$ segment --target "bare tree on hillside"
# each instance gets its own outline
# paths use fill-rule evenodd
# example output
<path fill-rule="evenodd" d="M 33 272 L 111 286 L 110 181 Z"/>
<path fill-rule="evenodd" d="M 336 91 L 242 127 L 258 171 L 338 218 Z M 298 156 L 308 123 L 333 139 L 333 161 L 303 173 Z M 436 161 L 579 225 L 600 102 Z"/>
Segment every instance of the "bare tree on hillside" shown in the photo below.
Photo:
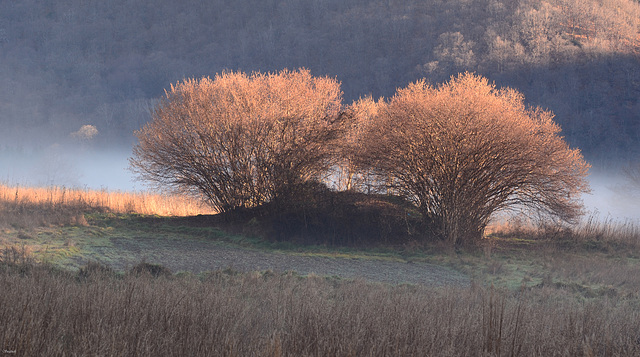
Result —
<path fill-rule="evenodd" d="M 342 98 L 339 84 L 335 79 L 313 77 L 308 70 L 284 71 L 274 74 L 223 73 L 214 78 L 190 79 L 174 85 L 152 114 L 152 121 L 135 134 L 140 142 L 135 146 L 131 166 L 139 177 L 165 187 L 202 194 L 212 206 L 221 211 L 258 206 L 281 195 L 290 194 L 299 183 L 321 179 L 334 164 L 333 142 L 343 132 L 339 122 Z"/>
<path fill-rule="evenodd" d="M 366 144 L 365 150 L 358 151 L 357 161 L 362 170 L 375 170 L 389 184 L 415 201 L 421 208 L 427 219 L 435 222 L 439 234 L 453 245 L 479 240 L 491 216 L 497 211 L 520 207 L 536 209 L 567 221 L 573 221 L 581 212 L 580 194 L 589 190 L 585 177 L 589 167 L 578 149 L 570 149 L 559 134 L 561 128 L 552 121 L 553 113 L 535 108 L 526 108 L 521 94 L 511 89 L 498 89 L 484 78 L 467 73 L 451 79 L 448 83 L 434 88 L 422 80 L 399 90 L 389 102 L 379 108 L 375 120 L 362 121 L 367 125 L 360 141 Z"/>

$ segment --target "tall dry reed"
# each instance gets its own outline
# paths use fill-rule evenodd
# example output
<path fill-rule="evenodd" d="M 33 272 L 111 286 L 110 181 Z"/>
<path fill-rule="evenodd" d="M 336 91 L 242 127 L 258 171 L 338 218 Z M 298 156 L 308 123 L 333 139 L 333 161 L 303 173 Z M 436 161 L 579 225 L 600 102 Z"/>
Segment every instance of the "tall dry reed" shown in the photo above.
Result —
<path fill-rule="evenodd" d="M 16 356 L 63 355 L 156 356 L 160 355 L 217 356 L 573 356 L 612 355 L 632 356 L 640 354 L 640 311 L 635 301 L 609 297 L 580 303 L 545 287 L 516 293 L 488 288 L 440 289 L 416 286 L 394 286 L 334 280 L 317 277 L 302 278 L 293 274 L 215 272 L 199 278 L 193 276 L 153 278 L 150 274 L 130 274 L 118 277 L 106 270 L 92 269 L 93 273 L 79 276 L 41 266 L 8 262 L 0 265 L 0 347 Z"/>
<path fill-rule="evenodd" d="M 629 220 L 616 220 L 609 216 L 602 218 L 595 214 L 589 216 L 573 229 L 573 233 L 578 239 L 585 240 L 591 240 L 609 242 L 614 242 L 626 244 L 636 247 L 640 247 L 640 225 L 636 222 Z"/>
<path fill-rule="evenodd" d="M 564 243 L 568 240 L 576 242 L 596 242 L 621 244 L 631 248 L 640 248 L 640 222 L 629 220 L 617 220 L 610 216 L 603 217 L 596 213 L 592 213 L 581 220 L 575 225 L 561 224 L 543 220 L 534 220 L 521 217 L 504 218 L 497 220 L 487 227 L 486 234 L 503 236 L 524 237 L 533 239 L 554 241 Z"/>
<path fill-rule="evenodd" d="M 6 224 L 30 227 L 46 224 L 83 224 L 83 213 L 94 210 L 102 210 L 117 213 L 134 213 L 150 215 L 175 216 L 185 216 L 216 213 L 199 201 L 190 197 L 139 192 L 134 193 L 102 190 L 70 189 L 63 187 L 28 187 L 0 185 L 0 224 Z"/>

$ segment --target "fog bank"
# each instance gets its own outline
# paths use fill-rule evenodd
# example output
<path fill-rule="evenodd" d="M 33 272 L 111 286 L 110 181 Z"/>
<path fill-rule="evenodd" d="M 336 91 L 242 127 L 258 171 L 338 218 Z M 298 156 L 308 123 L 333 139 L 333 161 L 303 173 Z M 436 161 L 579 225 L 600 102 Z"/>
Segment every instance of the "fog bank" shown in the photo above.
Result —
<path fill-rule="evenodd" d="M 131 155 L 131 147 L 125 147 L 108 150 L 99 150 L 78 145 L 61 146 L 57 144 L 40 151 L 8 151 L 0 152 L 0 182 L 12 185 L 29 186 L 64 186 L 70 188 L 118 190 L 123 191 L 139 191 L 147 188 L 144 182 L 136 181 L 134 174 L 129 169 L 128 159 Z M 586 216 L 595 215 L 602 220 L 626 221 L 628 220 L 640 223 L 640 187 L 633 187 L 622 173 L 622 169 L 599 170 L 593 169 L 588 179 L 593 192 L 583 195 L 586 211 Z"/>
<path fill-rule="evenodd" d="M 595 214 L 601 219 L 611 219 L 617 221 L 632 221 L 640 223 L 640 187 L 634 187 L 622 173 L 622 169 L 603 171 L 597 170 L 592 170 L 592 174 L 588 177 L 592 190 L 591 194 L 584 194 L 583 198 L 588 214 Z"/>
<path fill-rule="evenodd" d="M 132 191 L 144 189 L 144 185 L 139 182 L 135 182 L 133 173 L 128 170 L 128 159 L 131 155 L 131 148 L 119 148 L 107 150 L 97 150 L 80 146 L 65 146 L 54 144 L 41 151 L 22 151 L 0 152 L 0 181 L 11 185 L 32 186 L 62 186 L 70 188 L 103 189 L 111 190 Z"/>

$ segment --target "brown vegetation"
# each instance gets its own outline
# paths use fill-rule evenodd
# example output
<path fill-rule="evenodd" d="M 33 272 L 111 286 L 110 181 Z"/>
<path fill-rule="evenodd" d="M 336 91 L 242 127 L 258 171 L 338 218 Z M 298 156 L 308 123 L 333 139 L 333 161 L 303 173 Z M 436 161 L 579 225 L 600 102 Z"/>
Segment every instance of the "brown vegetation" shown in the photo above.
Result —
<path fill-rule="evenodd" d="M 75 273 L 37 264 L 23 250 L 5 247 L 0 253 L 0 349 L 17 356 L 52 355 L 267 355 L 272 356 L 325 355 L 415 355 L 448 356 L 454 355 L 571 356 L 613 355 L 631 356 L 640 354 L 638 295 L 640 283 L 635 253 L 640 246 L 640 234 L 636 226 L 592 219 L 572 229 L 513 225 L 502 228 L 513 240 L 496 233 L 494 252 L 483 257 L 465 251 L 453 258 L 462 263 L 481 259 L 492 272 L 509 269 L 504 266 L 519 261 L 517 269 L 527 269 L 517 256 L 537 257 L 537 264 L 545 264 L 536 273 L 549 272 L 549 277 L 525 276 L 520 289 L 509 290 L 482 286 L 482 279 L 470 288 L 437 288 L 413 285 L 388 285 L 313 276 L 304 278 L 292 273 L 218 271 L 198 276 L 189 274 L 173 275 L 161 265 L 140 263 L 124 274 L 115 273 L 111 268 L 94 262 L 88 264 Z M 528 244 L 526 248 L 513 248 L 507 258 L 497 258 L 509 245 Z M 372 205 L 391 203 L 371 195 L 364 195 Z M 601 257 L 608 248 L 614 250 L 610 257 Z M 596 254 L 584 254 L 592 245 Z M 465 269 L 479 269 L 476 264 Z M 344 195 L 359 195 L 347 191 Z"/>
<path fill-rule="evenodd" d="M 333 144 L 341 130 L 338 119 L 342 98 L 339 84 L 335 79 L 313 77 L 308 70 L 289 71 L 285 70 L 275 74 L 222 73 L 213 79 L 187 80 L 171 87 L 166 99 L 154 110 L 152 121 L 136 134 L 140 143 L 134 148 L 132 166 L 141 178 L 157 183 L 162 188 L 170 187 L 182 192 L 195 192 L 202 196 L 216 209 L 224 212 L 239 208 L 255 207 L 284 195 L 291 196 L 297 185 L 312 180 L 322 179 L 334 163 Z"/>
<path fill-rule="evenodd" d="M 335 182 L 334 185 L 338 190 L 363 192 L 368 193 L 377 192 L 377 188 L 375 184 L 375 176 L 373 172 L 362 165 L 358 163 L 362 152 L 366 151 L 368 146 L 372 144 L 364 139 L 365 131 L 370 127 L 370 123 L 375 120 L 381 108 L 384 103 L 382 97 L 379 101 L 375 101 L 372 97 L 364 97 L 354 102 L 346 108 L 344 115 L 349 119 L 346 121 L 347 127 L 345 134 L 339 144 L 340 156 L 341 160 L 336 168 Z"/>
<path fill-rule="evenodd" d="M 450 82 L 434 88 L 422 80 L 402 89 L 386 104 L 379 106 L 377 114 L 369 120 L 361 120 L 359 124 L 367 126 L 362 132 L 356 155 L 358 167 L 377 173 L 382 184 L 397 190 L 415 201 L 427 219 L 435 223 L 435 233 L 455 245 L 479 240 L 494 212 L 517 208 L 532 209 L 570 222 L 581 214 L 580 194 L 589 190 L 585 177 L 589 167 L 578 150 L 570 148 L 559 135 L 560 129 L 553 121 L 552 113 L 535 108 L 526 108 L 522 94 L 510 89 L 498 89 L 484 78 L 468 73 L 452 78 Z"/>
<path fill-rule="evenodd" d="M 637 332 L 640 328 L 640 316 L 633 301 L 615 297 L 579 302 L 548 286 L 515 293 L 476 286 L 468 289 L 438 289 L 407 285 L 395 286 L 312 277 L 302 278 L 293 274 L 256 273 L 238 274 L 231 271 L 219 271 L 197 278 L 189 275 L 180 277 L 131 274 L 116 276 L 107 269 L 91 268 L 78 276 L 46 267 L 4 259 L 0 266 L 0 348 L 17 356 L 54 355 L 96 355 L 283 356 L 326 355 L 464 356 L 475 355 L 548 356 L 637 355 L 640 351 Z"/>
<path fill-rule="evenodd" d="M 488 236 L 532 238 L 537 241 L 546 240 L 551 246 L 560 247 L 568 245 L 575 247 L 582 245 L 604 248 L 609 246 L 633 255 L 640 247 L 640 227 L 637 222 L 626 220 L 621 221 L 615 220 L 611 217 L 603 217 L 597 214 L 592 214 L 587 217 L 583 217 L 576 225 L 569 225 L 542 220 L 536 221 L 522 217 L 513 217 L 509 220 L 500 222 L 494 221 L 487 228 Z"/>
<path fill-rule="evenodd" d="M 361 99 L 342 112 L 339 83 L 327 78 L 314 78 L 307 70 L 285 71 L 275 74 L 222 73 L 213 79 L 187 80 L 172 87 L 166 98 L 154 111 L 153 120 L 137 133 L 140 142 L 135 148 L 131 164 L 140 177 L 156 183 L 158 187 L 199 194 L 213 207 L 222 212 L 268 207 L 268 215 L 278 214 L 280 220 L 292 211 L 307 226 L 307 217 L 319 221 L 328 216 L 310 204 L 316 194 L 325 195 L 318 187 L 333 184 L 335 188 L 369 193 L 384 193 L 408 198 L 418 204 L 429 230 L 425 233 L 443 238 L 452 245 L 478 242 L 494 212 L 510 209 L 530 209 L 570 222 L 581 214 L 580 194 L 589 190 L 585 178 L 589 166 L 577 149 L 570 149 L 562 138 L 550 112 L 525 106 L 523 96 L 513 89 L 498 89 L 484 78 L 465 73 L 438 87 L 432 87 L 422 80 L 400 90 L 389 102 Z"/>
<path fill-rule="evenodd" d="M 63 187 L 55 187 L 41 188 L 0 185 L 0 226 L 13 226 L 24 228 L 48 225 L 87 224 L 83 214 L 97 210 L 101 210 L 116 213 L 134 213 L 151 215 L 174 216 L 186 216 L 215 213 L 211 208 L 205 206 L 200 202 L 190 197 L 144 193 L 128 193 L 116 191 L 101 191 L 74 189 L 67 189 Z"/>
<path fill-rule="evenodd" d="M 261 236 L 266 239 L 306 244 L 325 244 L 333 246 L 376 246 L 381 244 L 389 246 L 398 246 L 413 241 L 428 241 L 427 226 L 413 203 L 396 196 L 350 191 L 335 192 L 319 184 L 296 191 L 296 197 L 284 203 L 280 202 L 274 209 L 270 204 L 253 211 L 255 221 L 261 230 Z"/>

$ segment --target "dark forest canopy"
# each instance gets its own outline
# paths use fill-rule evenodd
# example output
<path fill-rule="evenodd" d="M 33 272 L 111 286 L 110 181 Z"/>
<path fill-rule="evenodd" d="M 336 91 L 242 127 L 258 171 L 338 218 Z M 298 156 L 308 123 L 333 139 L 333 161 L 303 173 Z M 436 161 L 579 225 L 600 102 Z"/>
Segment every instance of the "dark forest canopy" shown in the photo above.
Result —
<path fill-rule="evenodd" d="M 171 84 L 183 79 L 211 75 L 225 70 L 264 71 L 306 67 L 315 75 L 335 77 L 342 82 L 346 104 L 365 95 L 390 97 L 396 89 L 422 77 L 433 83 L 443 82 L 456 73 L 468 70 L 485 76 L 500 86 L 510 86 L 522 92 L 530 104 L 553 110 L 569 143 L 582 149 L 595 164 L 612 156 L 627 159 L 640 153 L 640 6 L 636 0 L 386 0 L 263 0 L 207 1 L 195 0 L 146 2 L 135 0 L 23 0 L 0 2 L 0 150 L 18 150 L 22 141 L 35 138 L 43 147 L 57 140 L 71 140 L 69 135 L 87 123 L 96 126 L 100 133 L 94 140 L 102 145 L 131 144 L 135 130 L 149 119 L 149 109 Z"/>

